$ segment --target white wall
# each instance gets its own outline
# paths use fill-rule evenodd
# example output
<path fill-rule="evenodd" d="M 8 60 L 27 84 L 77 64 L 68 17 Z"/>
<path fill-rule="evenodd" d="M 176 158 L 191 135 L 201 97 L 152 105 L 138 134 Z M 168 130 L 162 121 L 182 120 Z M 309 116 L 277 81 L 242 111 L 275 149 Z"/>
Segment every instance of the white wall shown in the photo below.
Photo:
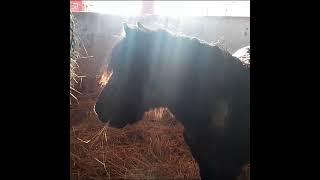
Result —
<path fill-rule="evenodd" d="M 83 84 L 85 89 L 89 91 L 93 90 L 96 86 L 95 81 L 101 71 L 101 69 L 107 62 L 113 46 L 123 32 L 122 22 L 127 22 L 135 25 L 137 21 L 141 21 L 145 26 L 154 29 L 164 27 L 174 32 L 178 32 L 204 40 L 208 42 L 215 42 L 222 39 L 225 41 L 225 46 L 228 51 L 232 53 L 245 46 L 250 45 L 250 18 L 246 17 L 194 17 L 174 18 L 154 16 L 134 17 L 122 17 L 114 15 L 101 14 L 95 13 L 83 12 L 81 13 L 75 13 L 78 23 L 79 33 L 83 41 L 88 52 L 89 56 L 95 56 L 91 59 L 78 62 L 83 75 L 87 76 L 84 80 Z"/>
<path fill-rule="evenodd" d="M 140 21 L 146 26 L 154 29 L 161 28 L 166 28 L 174 32 L 179 32 L 187 35 L 196 37 L 209 42 L 215 42 L 219 40 L 224 40 L 226 44 L 227 49 L 232 53 L 244 46 L 250 45 L 250 17 L 190 17 L 178 18 L 154 16 L 134 17 L 124 17 L 113 15 L 90 13 L 77 13 L 78 20 L 81 25 L 82 32 L 85 37 L 89 35 L 98 37 L 107 36 L 120 35 L 122 31 L 122 22 L 126 22 L 134 24 L 138 21 Z"/>

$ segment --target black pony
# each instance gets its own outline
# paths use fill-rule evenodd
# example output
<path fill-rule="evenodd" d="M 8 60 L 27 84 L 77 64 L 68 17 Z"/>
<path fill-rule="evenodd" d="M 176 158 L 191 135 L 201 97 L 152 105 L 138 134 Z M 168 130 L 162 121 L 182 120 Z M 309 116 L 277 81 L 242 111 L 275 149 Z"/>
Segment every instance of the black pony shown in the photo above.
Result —
<path fill-rule="evenodd" d="M 112 69 L 113 73 L 111 78 L 106 86 L 102 91 L 95 105 L 95 110 L 100 120 L 104 122 L 108 122 L 111 127 L 122 128 L 128 124 L 133 124 L 141 119 L 145 111 L 159 107 L 167 107 L 184 126 L 184 138 L 199 166 L 201 179 L 234 180 L 240 173 L 241 167 L 247 163 L 250 159 L 250 67 L 242 61 L 217 47 L 195 38 L 179 35 L 175 35 L 165 30 L 150 30 L 137 23 L 137 27 L 130 27 L 124 23 L 125 37 L 117 43 L 113 49 L 111 60 L 108 67 Z"/>

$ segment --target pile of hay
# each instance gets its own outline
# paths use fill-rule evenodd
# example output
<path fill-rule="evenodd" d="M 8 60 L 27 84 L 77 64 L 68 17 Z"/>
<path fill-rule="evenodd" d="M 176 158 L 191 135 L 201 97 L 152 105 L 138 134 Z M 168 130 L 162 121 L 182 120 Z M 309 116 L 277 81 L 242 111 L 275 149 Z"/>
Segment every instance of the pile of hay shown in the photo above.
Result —
<path fill-rule="evenodd" d="M 71 109 L 71 116 L 72 122 L 70 134 L 71 139 L 70 152 L 71 179 L 146 179 L 171 179 L 175 178 L 182 179 L 199 179 L 198 166 L 183 139 L 183 127 L 174 118 L 170 112 L 163 108 L 154 110 L 146 113 L 143 120 L 135 125 L 120 129 L 111 128 L 100 122 L 95 114 L 89 109 L 92 109 L 95 101 L 95 97 L 87 98 L 79 97 L 79 104 Z"/>
<path fill-rule="evenodd" d="M 78 60 L 83 57 L 80 52 L 83 50 L 86 52 L 85 48 L 81 43 L 79 36 L 77 33 L 77 25 L 76 20 L 73 14 L 70 11 L 70 93 L 71 97 L 72 97 L 77 100 L 76 95 L 75 97 L 74 92 L 79 93 L 75 88 L 75 84 L 79 82 L 77 81 L 83 77 L 83 76 L 76 75 L 79 67 L 77 63 Z"/>
<path fill-rule="evenodd" d="M 94 94 L 78 95 L 79 103 L 72 106 L 71 111 L 70 149 L 71 180 L 90 179 L 200 179 L 198 165 L 192 156 L 188 146 L 185 143 L 183 137 L 183 127 L 166 108 L 162 108 L 153 110 L 145 113 L 143 120 L 134 125 L 121 129 L 117 129 L 109 127 L 99 121 L 96 115 L 93 111 L 93 107 L 97 97 L 98 93 Z M 249 179 L 250 168 L 247 168 L 241 179 L 245 180 Z"/>

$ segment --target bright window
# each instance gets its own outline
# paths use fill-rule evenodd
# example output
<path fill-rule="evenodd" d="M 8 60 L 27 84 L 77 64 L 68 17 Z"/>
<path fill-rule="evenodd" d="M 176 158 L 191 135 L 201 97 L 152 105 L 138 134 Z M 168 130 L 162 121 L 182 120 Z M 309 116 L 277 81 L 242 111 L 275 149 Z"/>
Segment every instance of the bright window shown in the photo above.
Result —
<path fill-rule="evenodd" d="M 147 8 L 151 8 L 151 14 L 161 15 L 166 16 L 235 16 L 250 17 L 250 1 L 155 1 L 151 2 L 151 7 L 150 7 L 150 2 L 147 3 L 142 1 L 84 1 L 85 5 L 87 6 L 86 11 L 103 13 L 120 15 L 127 16 L 136 16 L 141 14 L 143 5 Z M 145 6 L 148 4 L 148 7 Z"/>

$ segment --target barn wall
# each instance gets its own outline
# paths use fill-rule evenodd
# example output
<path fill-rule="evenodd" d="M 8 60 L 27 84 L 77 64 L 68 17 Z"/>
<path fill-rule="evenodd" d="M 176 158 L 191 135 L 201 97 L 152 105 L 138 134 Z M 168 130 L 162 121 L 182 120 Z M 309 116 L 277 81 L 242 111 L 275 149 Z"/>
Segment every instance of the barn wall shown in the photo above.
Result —
<path fill-rule="evenodd" d="M 175 33 L 181 33 L 199 38 L 209 42 L 223 41 L 223 43 L 227 50 L 232 53 L 241 48 L 250 44 L 250 18 L 246 17 L 198 17 L 174 18 L 154 16 L 134 17 L 122 17 L 114 15 L 100 14 L 96 13 L 82 12 L 80 13 L 75 13 L 79 26 L 79 34 L 84 43 L 89 56 L 95 56 L 92 58 L 79 61 L 82 74 L 86 76 L 81 85 L 80 91 L 93 92 L 96 90 L 97 86 L 96 80 L 103 66 L 108 60 L 113 45 L 122 33 L 122 22 L 126 22 L 134 24 L 139 20 L 147 27 L 153 29 L 162 28 L 166 28 Z"/>

